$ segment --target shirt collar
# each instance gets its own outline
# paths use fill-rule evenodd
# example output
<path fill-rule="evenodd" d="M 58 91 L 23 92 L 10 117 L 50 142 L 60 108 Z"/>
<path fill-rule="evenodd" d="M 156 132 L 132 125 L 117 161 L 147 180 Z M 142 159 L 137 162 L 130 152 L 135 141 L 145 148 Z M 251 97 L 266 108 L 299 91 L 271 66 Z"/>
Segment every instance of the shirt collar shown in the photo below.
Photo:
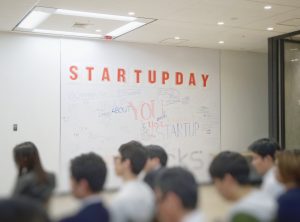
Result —
<path fill-rule="evenodd" d="M 94 204 L 103 202 L 102 201 L 102 197 L 101 199 L 100 195 L 96 194 L 92 194 L 94 195 L 91 195 L 83 199 L 82 202 L 81 208 L 84 208 L 88 206 Z"/>

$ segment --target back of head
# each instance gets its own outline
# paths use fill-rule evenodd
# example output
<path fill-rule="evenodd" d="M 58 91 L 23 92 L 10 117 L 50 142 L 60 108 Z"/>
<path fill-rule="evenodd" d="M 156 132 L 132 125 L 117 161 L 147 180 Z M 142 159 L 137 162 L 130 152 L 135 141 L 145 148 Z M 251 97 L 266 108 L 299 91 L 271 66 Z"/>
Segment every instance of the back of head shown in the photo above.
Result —
<path fill-rule="evenodd" d="M 277 154 L 277 159 L 278 163 L 277 164 L 282 182 L 285 183 L 295 183 L 299 188 L 300 186 L 300 150 L 286 150 Z"/>
<path fill-rule="evenodd" d="M 153 158 L 158 158 L 160 161 L 161 166 L 165 167 L 167 164 L 168 156 L 166 152 L 161 146 L 155 145 L 150 145 L 146 146 L 146 147 L 148 155 L 148 158 L 152 159 Z"/>
<path fill-rule="evenodd" d="M 265 156 L 270 156 L 273 160 L 275 159 L 276 151 L 280 151 L 281 149 L 281 148 L 278 143 L 274 140 L 267 138 L 262 138 L 252 143 L 248 148 L 248 150 L 252 152 L 257 154 L 263 158 L 267 157 Z"/>
<path fill-rule="evenodd" d="M 119 152 L 121 156 L 122 161 L 126 160 L 126 159 L 130 160 L 132 174 L 138 175 L 144 167 L 147 159 L 147 153 L 145 147 L 139 142 L 135 141 L 131 141 L 127 143 L 121 145 L 119 149 Z"/>
<path fill-rule="evenodd" d="M 42 207 L 31 199 L 17 198 L 19 199 L 4 199 L 0 200 L 0 221 L 3 222 L 48 222 L 50 221 L 46 213 Z"/>
<path fill-rule="evenodd" d="M 34 143 L 30 142 L 25 142 L 15 146 L 13 151 L 14 155 L 15 162 L 19 165 L 22 163 L 29 171 L 34 169 L 37 165 L 41 165 L 40 162 L 40 160 L 37 148 Z"/>
<path fill-rule="evenodd" d="M 107 173 L 107 170 L 106 165 L 103 159 L 98 155 L 94 153 L 89 153 L 87 154 L 83 154 L 79 156 L 78 156 L 71 160 L 71 177 L 78 182 L 83 179 L 87 181 L 89 185 L 90 190 L 95 193 L 100 192 L 103 188 L 105 181 Z"/>
<path fill-rule="evenodd" d="M 159 189 L 164 197 L 167 193 L 172 193 L 176 194 L 181 201 L 184 208 L 187 209 L 191 209 L 189 210 L 195 209 L 197 205 L 198 195 L 198 187 L 195 179 L 191 172 L 181 167 L 172 167 L 174 168 L 169 168 L 162 171 L 159 175 L 156 182 L 155 187 Z"/>
<path fill-rule="evenodd" d="M 236 152 L 227 151 L 223 151 L 216 156 L 211 163 L 209 168 L 209 172 L 212 178 L 220 179 L 224 178 L 226 174 L 230 174 L 239 184 L 248 184 L 249 182 L 249 178 L 250 168 L 247 161 L 245 157 L 244 157 L 240 154 Z"/>

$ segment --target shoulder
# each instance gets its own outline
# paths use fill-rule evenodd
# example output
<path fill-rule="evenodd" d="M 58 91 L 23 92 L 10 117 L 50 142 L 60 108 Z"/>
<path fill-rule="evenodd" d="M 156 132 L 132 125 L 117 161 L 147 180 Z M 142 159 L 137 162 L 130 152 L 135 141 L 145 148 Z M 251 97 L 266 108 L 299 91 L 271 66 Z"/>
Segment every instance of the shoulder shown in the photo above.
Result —
<path fill-rule="evenodd" d="M 111 204 L 112 207 L 120 207 L 125 208 L 132 207 L 128 205 L 134 205 L 138 207 L 141 207 L 146 205 L 150 207 L 152 207 L 152 203 L 154 206 L 154 194 L 152 190 L 147 184 L 142 181 L 133 181 L 126 184 L 125 185 L 119 192 L 112 201 Z"/>
<path fill-rule="evenodd" d="M 82 216 L 87 215 L 94 215 L 100 218 L 100 217 L 104 219 L 104 218 L 108 218 L 108 213 L 109 215 L 108 211 L 101 202 L 93 204 L 92 204 L 83 209 L 79 214 L 84 215 Z"/>
<path fill-rule="evenodd" d="M 138 181 L 132 181 L 125 184 L 115 197 L 112 202 L 112 205 L 117 205 L 123 203 L 126 205 L 124 206 L 128 205 L 128 202 L 135 203 L 142 203 L 140 204 L 147 202 L 154 202 L 154 194 L 152 190 L 145 182 L 136 180 Z"/>
<path fill-rule="evenodd" d="M 276 211 L 277 206 L 275 200 L 269 196 L 269 195 L 264 192 L 254 190 L 256 191 L 253 191 L 233 206 L 230 212 L 230 218 L 233 218 L 237 216 L 235 215 L 245 215 L 250 217 L 257 218 L 260 220 L 264 221 L 268 221 L 274 218 Z M 263 199 L 265 201 L 260 201 Z"/>
<path fill-rule="evenodd" d="M 58 221 L 60 222 L 74 222 L 78 221 L 76 216 L 72 216 L 64 218 L 60 220 Z"/>
<path fill-rule="evenodd" d="M 152 194 L 153 192 L 149 186 L 143 181 L 137 180 L 129 182 L 128 183 L 124 185 L 122 189 L 120 190 L 120 194 L 126 195 L 130 195 L 138 193 L 137 192 L 138 190 L 139 195 L 141 195 L 143 191 L 146 194 Z"/>
<path fill-rule="evenodd" d="M 150 197 L 150 198 L 155 195 L 154 194 L 151 188 L 143 181 L 136 181 L 135 184 L 134 182 L 130 188 L 130 192 L 135 195 L 137 194 L 139 196 Z"/>
<path fill-rule="evenodd" d="M 262 188 L 267 190 L 268 189 L 284 189 L 282 184 L 278 181 L 276 177 L 275 170 L 274 168 L 273 168 L 269 170 L 263 178 Z"/>
<path fill-rule="evenodd" d="M 55 186 L 56 182 L 56 178 L 54 173 L 51 173 L 47 172 L 47 176 L 48 184 L 52 184 L 50 185 Z"/>
<path fill-rule="evenodd" d="M 48 178 L 51 180 L 55 180 L 56 179 L 55 174 L 51 172 L 48 172 L 46 173 Z"/>
<path fill-rule="evenodd" d="M 293 190 L 289 190 L 283 194 L 278 198 L 278 201 L 279 205 L 282 204 L 287 204 L 287 203 L 296 201 L 299 202 L 300 198 L 300 189 L 295 189 Z"/>
<path fill-rule="evenodd" d="M 61 222 L 77 222 L 87 221 L 91 222 L 96 221 L 108 222 L 109 220 L 109 214 L 107 209 L 101 203 L 97 203 L 86 207 L 75 215 L 74 216 L 65 218 L 60 221 Z"/>
<path fill-rule="evenodd" d="M 17 181 L 18 183 L 29 184 L 27 183 L 32 183 L 36 181 L 36 176 L 33 172 L 29 172 L 29 173 L 24 174 L 19 177 Z"/>

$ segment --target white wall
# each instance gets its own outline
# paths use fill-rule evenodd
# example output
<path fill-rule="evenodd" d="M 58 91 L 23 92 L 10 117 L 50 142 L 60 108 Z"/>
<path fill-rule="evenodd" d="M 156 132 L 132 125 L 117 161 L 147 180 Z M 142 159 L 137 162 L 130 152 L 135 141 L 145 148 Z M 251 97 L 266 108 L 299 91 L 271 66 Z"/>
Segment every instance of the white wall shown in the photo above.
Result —
<path fill-rule="evenodd" d="M 0 118 L 0 176 L 1 180 L 0 187 L 0 196 L 9 194 L 13 185 L 16 172 L 12 157 L 12 148 L 18 143 L 28 140 L 34 141 L 39 148 L 42 159 L 46 169 L 59 173 L 59 165 L 60 109 L 60 40 L 56 38 L 4 33 L 0 33 L 0 103 L 1 107 Z M 222 149 L 243 150 L 254 139 L 268 135 L 267 72 L 267 54 L 227 51 L 221 51 L 220 69 L 221 73 L 221 143 Z M 19 127 L 17 132 L 12 131 L 12 127 L 15 122 Z"/>
<path fill-rule="evenodd" d="M 12 149 L 18 143 L 29 140 L 34 141 L 39 148 L 43 163 L 49 169 L 58 172 L 59 154 L 59 131 L 60 127 L 59 123 L 60 113 L 60 61 L 59 40 L 51 38 L 43 38 L 35 36 L 27 36 L 8 34 L 0 34 L 0 105 L 1 109 L 0 116 L 0 161 L 1 165 L 0 172 L 0 195 L 6 194 L 10 192 L 15 176 L 15 169 L 12 156 Z M 18 123 L 19 129 L 17 132 L 13 132 L 12 127 L 14 123 Z"/>
<path fill-rule="evenodd" d="M 227 149 L 241 151 L 245 150 L 250 143 L 259 138 L 264 137 L 268 137 L 268 83 L 267 60 L 267 54 L 231 51 L 222 51 L 221 54 L 221 147 L 223 151 Z"/>

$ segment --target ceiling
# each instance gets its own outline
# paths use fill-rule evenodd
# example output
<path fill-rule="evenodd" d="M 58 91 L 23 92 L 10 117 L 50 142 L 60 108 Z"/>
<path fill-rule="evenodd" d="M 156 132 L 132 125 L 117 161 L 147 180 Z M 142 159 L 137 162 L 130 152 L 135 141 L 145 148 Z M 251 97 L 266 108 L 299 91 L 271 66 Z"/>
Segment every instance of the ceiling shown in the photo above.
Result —
<path fill-rule="evenodd" d="M 300 30 L 300 0 L 146 0 L 47 0 L 0 0 L 0 31 L 12 31 L 15 27 L 30 10 L 36 6 L 48 7 L 99 13 L 120 15 L 127 16 L 129 12 L 134 11 L 136 17 L 157 19 L 155 21 L 115 39 L 114 41 L 137 42 L 144 43 L 209 48 L 239 50 L 261 52 L 267 52 L 267 40 L 269 37 Z M 71 24 L 70 18 L 58 17 L 51 22 L 51 28 L 58 28 L 63 24 Z M 110 21 L 103 23 L 97 23 L 98 28 L 104 27 L 109 30 Z M 263 9 L 267 5 L 271 5 L 273 9 L 267 10 Z M 222 20 L 225 24 L 221 26 L 216 23 Z M 267 31 L 267 27 L 273 27 L 274 31 Z M 175 36 L 181 37 L 181 40 L 174 40 Z M 222 40 L 225 44 L 218 44 Z M 72 21 L 76 23 L 80 21 Z"/>

